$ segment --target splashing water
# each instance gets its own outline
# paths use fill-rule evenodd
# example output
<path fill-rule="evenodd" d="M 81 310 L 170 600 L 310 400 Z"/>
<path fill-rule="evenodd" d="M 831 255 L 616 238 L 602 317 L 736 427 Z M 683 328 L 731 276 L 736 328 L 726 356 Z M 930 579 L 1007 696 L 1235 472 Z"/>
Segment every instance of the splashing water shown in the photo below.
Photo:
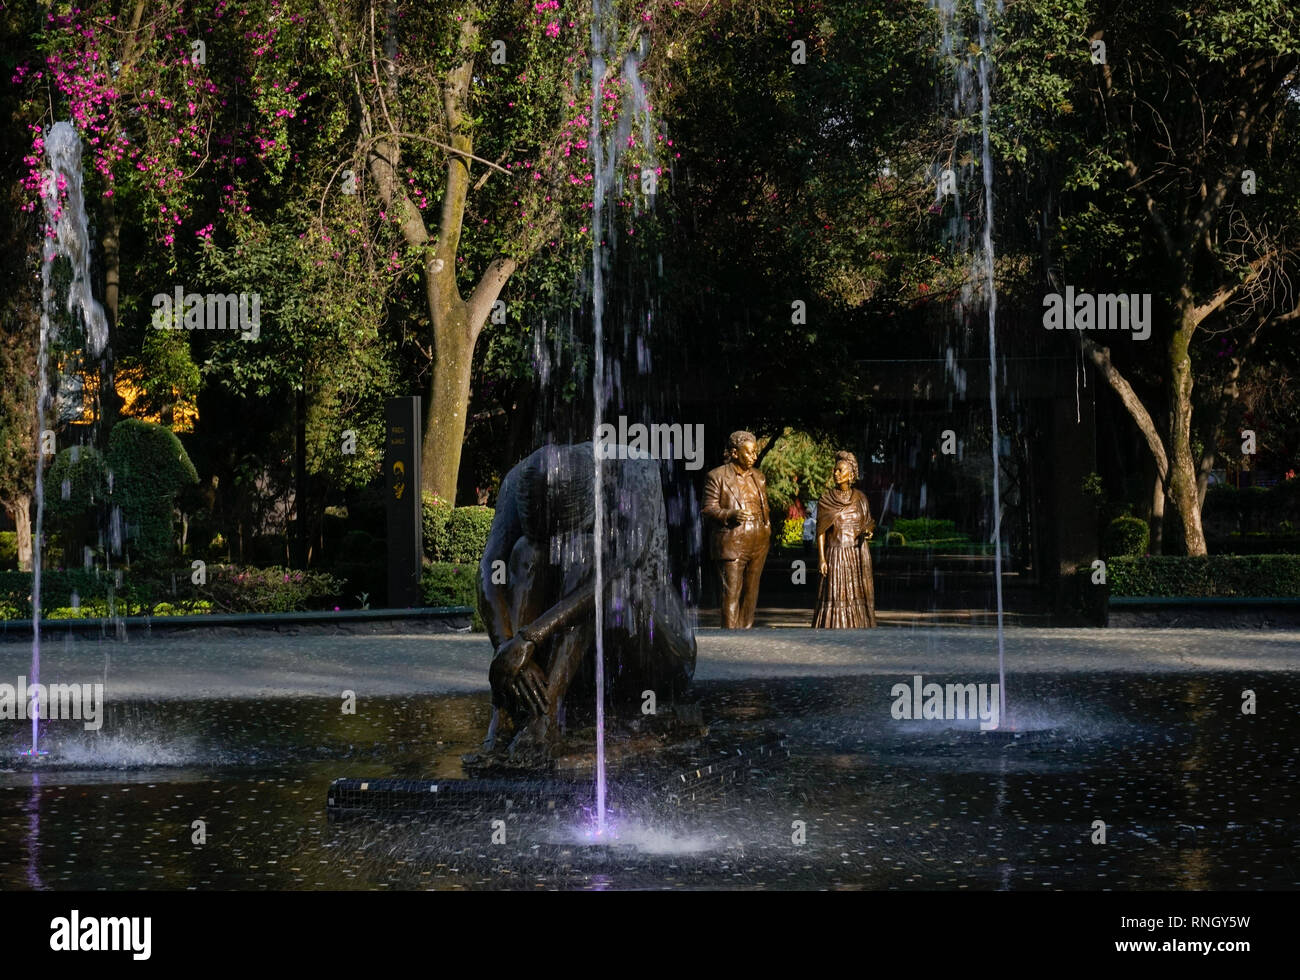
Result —
<path fill-rule="evenodd" d="M 975 45 L 964 36 L 957 0 L 933 0 L 939 14 L 943 32 L 942 54 L 953 61 L 955 71 L 954 112 L 961 116 L 967 115 L 967 103 L 973 98 L 972 74 L 978 83 L 980 106 L 980 155 L 982 171 L 984 218 L 980 249 L 971 256 L 971 279 L 981 281 L 986 295 L 991 435 L 993 528 L 999 688 L 999 727 L 1007 727 L 1001 533 L 1000 442 L 997 373 L 996 323 L 997 297 L 994 275 L 993 221 L 994 209 L 990 139 L 991 96 L 991 53 L 994 37 L 986 0 L 975 0 L 974 7 L 978 22 Z M 963 313 L 975 304 L 969 284 L 962 294 Z M 997 0 L 997 12 L 1002 10 L 1001 0 Z M 950 348 L 948 355 L 950 363 L 954 355 Z"/>
<path fill-rule="evenodd" d="M 608 822 L 603 830 L 586 825 L 565 828 L 547 838 L 548 843 L 561 844 L 606 844 L 647 855 L 666 856 L 688 856 L 720 850 L 724 843 L 723 839 L 674 831 L 633 819 L 622 819 Z"/>
<path fill-rule="evenodd" d="M 45 149 L 49 166 L 41 192 L 47 222 L 42 255 L 42 300 L 38 362 L 37 421 L 42 444 L 46 412 L 54 396 L 49 383 L 49 345 L 59 338 L 53 315 L 55 295 L 53 272 L 56 259 L 66 258 L 71 266 L 66 312 L 84 325 L 86 350 L 90 357 L 98 357 L 108 342 L 108 325 L 104 310 L 92 295 L 90 273 L 91 238 L 84 204 L 81 138 L 69 121 L 56 122 L 45 135 Z M 30 683 L 34 686 L 40 683 L 40 631 L 44 492 L 43 463 L 44 445 L 39 445 L 35 475 L 36 516 L 33 553 L 33 585 L 32 600 L 33 638 Z M 34 697 L 31 709 L 31 756 L 39 755 L 39 703 Z"/>

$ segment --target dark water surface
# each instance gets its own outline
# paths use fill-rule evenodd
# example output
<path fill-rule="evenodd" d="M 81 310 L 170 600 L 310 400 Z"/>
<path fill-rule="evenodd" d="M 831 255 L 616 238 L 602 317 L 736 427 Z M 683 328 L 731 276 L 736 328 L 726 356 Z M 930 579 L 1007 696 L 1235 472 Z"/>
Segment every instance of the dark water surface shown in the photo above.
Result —
<path fill-rule="evenodd" d="M 0 889 L 591 889 L 624 888 L 1089 890 L 1291 889 L 1300 886 L 1297 732 L 1300 673 L 1214 673 L 1143 677 L 1115 674 L 1028 675 L 1017 682 L 1011 699 L 1023 738 L 982 734 L 964 722 L 893 720 L 890 678 L 876 677 L 702 683 L 697 690 L 714 731 L 769 729 L 786 733 L 792 758 L 711 799 L 678 805 L 652 802 L 614 813 L 614 841 L 593 843 L 587 813 L 531 810 L 524 800 L 414 818 L 331 821 L 325 815 L 326 790 L 333 777 L 460 776 L 460 754 L 475 749 L 490 715 L 487 694 L 362 698 L 354 715 L 342 715 L 338 699 L 222 700 L 110 704 L 102 732 L 81 732 L 79 722 L 49 722 L 50 762 L 39 771 L 0 772 Z M 0 727 L 0 771 L 24 745 L 25 723 Z M 1244 689 L 1255 691 L 1257 714 L 1241 712 Z M 194 841 L 200 819 L 207 841 Z"/>

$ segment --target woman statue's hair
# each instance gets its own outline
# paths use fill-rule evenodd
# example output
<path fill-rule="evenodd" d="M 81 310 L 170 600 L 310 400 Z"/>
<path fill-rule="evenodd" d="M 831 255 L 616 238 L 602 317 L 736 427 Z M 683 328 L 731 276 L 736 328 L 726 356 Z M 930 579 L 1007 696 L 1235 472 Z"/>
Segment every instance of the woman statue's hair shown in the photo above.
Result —
<path fill-rule="evenodd" d="M 836 454 L 835 464 L 837 467 L 840 462 L 847 462 L 851 468 L 852 472 L 852 483 L 856 484 L 860 477 L 860 473 L 857 458 L 852 452 L 846 451 L 838 451 Z"/>

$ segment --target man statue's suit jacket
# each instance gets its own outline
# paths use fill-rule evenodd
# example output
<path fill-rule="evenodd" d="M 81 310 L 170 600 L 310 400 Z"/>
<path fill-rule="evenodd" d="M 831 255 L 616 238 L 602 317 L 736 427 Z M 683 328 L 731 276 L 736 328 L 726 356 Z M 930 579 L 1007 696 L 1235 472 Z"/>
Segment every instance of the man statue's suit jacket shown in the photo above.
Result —
<path fill-rule="evenodd" d="M 743 474 L 738 473 L 730 461 L 710 471 L 706 478 L 702 510 L 703 515 L 715 522 L 710 535 L 710 555 L 713 560 L 730 560 L 743 557 L 745 540 L 756 533 L 755 525 L 741 524 L 733 527 L 726 524 L 726 517 L 730 511 L 743 506 L 744 498 L 741 492 L 741 480 L 753 479 L 758 488 L 761 504 L 761 533 L 765 536 L 770 535 L 770 521 L 765 478 L 759 470 L 752 468 Z"/>

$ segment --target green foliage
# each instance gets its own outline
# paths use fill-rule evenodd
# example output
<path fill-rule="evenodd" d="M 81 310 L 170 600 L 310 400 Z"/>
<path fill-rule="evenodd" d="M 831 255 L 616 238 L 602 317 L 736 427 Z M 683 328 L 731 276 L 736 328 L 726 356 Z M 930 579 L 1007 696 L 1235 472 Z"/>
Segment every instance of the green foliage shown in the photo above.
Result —
<path fill-rule="evenodd" d="M 1112 367 L 1130 382 L 1158 427 L 1172 465 L 1174 434 L 1167 425 L 1170 404 L 1195 413 L 1194 434 L 1217 413 L 1212 397 L 1194 396 L 1176 368 L 1190 367 L 1198 392 L 1220 390 L 1238 377 L 1285 378 L 1279 367 L 1294 356 L 1272 346 L 1261 324 L 1276 316 L 1276 301 L 1267 292 L 1242 289 L 1265 266 L 1293 279 L 1298 253 L 1292 248 L 1275 249 L 1271 229 L 1300 217 L 1298 171 L 1279 162 L 1294 157 L 1300 134 L 1300 106 L 1295 97 L 1295 72 L 1300 60 L 1300 12 L 1283 0 L 1220 5 L 1178 0 L 1104 4 L 1091 0 L 1024 0 L 1007 6 L 999 28 L 998 77 L 992 131 L 1005 183 L 1024 189 L 1000 211 L 1002 262 L 1016 252 L 1027 262 L 1050 255 L 1052 289 L 1087 282 L 1091 290 L 1153 293 L 1152 343 L 1111 347 Z M 1238 456 L 1237 421 L 1229 416 L 1209 435 L 1222 456 Z M 1091 63 L 1088 38 L 1101 38 L 1106 46 L 1106 65 Z M 1261 401 L 1282 401 L 1289 385 L 1274 382 L 1275 396 Z M 1242 186 L 1246 171 L 1259 174 L 1258 189 Z M 1026 296 L 1043 292 L 1041 283 L 1026 284 Z M 1268 409 L 1254 410 L 1258 424 Z"/>
<path fill-rule="evenodd" d="M 826 488 L 834 468 L 836 446 L 828 440 L 787 427 L 763 460 L 761 468 L 766 479 L 769 505 L 774 515 L 783 515 L 794 500 L 817 501 Z M 768 444 L 764 441 L 759 450 Z"/>
<path fill-rule="evenodd" d="M 886 546 L 892 547 L 896 546 L 901 547 L 907 545 L 907 540 L 904 534 L 896 531 L 890 531 L 886 536 L 885 542 Z"/>
<path fill-rule="evenodd" d="M 473 611 L 473 630 L 482 633 L 486 628 L 478 611 L 477 588 L 477 565 L 448 562 L 433 562 L 425 564 L 422 580 L 422 592 L 425 605 L 431 607 L 467 607 Z"/>
<path fill-rule="evenodd" d="M 494 515 L 494 509 L 486 506 L 468 506 L 454 509 L 447 521 L 447 541 L 446 550 L 438 556 L 438 560 L 477 565 L 484 551 Z"/>
<path fill-rule="evenodd" d="M 198 478 L 194 467 L 176 435 L 164 426 L 135 419 L 122 419 L 112 430 L 109 437 L 108 466 L 112 474 L 112 504 L 120 508 L 128 539 L 132 541 L 132 559 L 159 562 L 174 550 L 173 531 L 173 509 L 175 496 L 182 487 L 196 483 Z"/>
<path fill-rule="evenodd" d="M 269 613 L 324 609 L 334 606 L 339 596 L 342 582 L 333 575 L 321 572 L 293 570 L 280 567 L 258 568 L 233 565 L 209 566 L 206 591 L 215 610 L 231 613 Z"/>
<path fill-rule="evenodd" d="M 1135 517 L 1121 516 L 1111 521 L 1105 531 L 1103 542 L 1103 554 L 1105 558 L 1135 556 L 1142 556 L 1146 554 L 1150 543 L 1150 529 L 1147 522 Z"/>
<path fill-rule="evenodd" d="M 1237 556 L 1212 555 L 1208 556 L 1160 556 L 1115 558 L 1107 561 L 1107 578 L 1111 596 L 1189 597 L 1300 597 L 1300 555 L 1271 555 Z"/>
<path fill-rule="evenodd" d="M 18 557 L 17 542 L 17 532 L 0 532 L 0 570 L 16 569 Z"/>
<path fill-rule="evenodd" d="M 796 5 L 758 1 L 740 4 L 712 4 L 691 11 L 711 29 L 706 41 L 677 60 L 685 84 L 675 83 L 670 131 L 690 184 L 673 189 L 687 233 L 665 253 L 663 282 L 691 330 L 692 371 L 727 379 L 730 391 L 758 393 L 747 401 L 743 425 L 755 432 L 781 432 L 787 426 L 811 432 L 863 410 L 871 389 L 858 360 L 880 356 L 881 334 L 903 334 L 916 321 L 917 295 L 932 288 L 936 271 L 957 272 L 949 254 L 936 255 L 934 230 L 923 216 L 934 199 L 933 184 L 921 176 L 939 151 L 934 122 L 934 15 L 924 2 L 873 0 Z M 815 500 L 825 488 L 839 442 L 799 486 L 799 495 Z M 784 436 L 762 463 L 774 507 L 788 503 L 794 488 L 774 483 L 770 456 L 780 451 Z M 809 65 L 790 64 L 792 40 L 806 41 Z M 698 326 L 715 322 L 723 326 L 701 345 Z M 793 299 L 807 303 L 804 323 L 791 316 Z M 865 471 L 871 456 L 860 451 L 859 461 Z"/>
<path fill-rule="evenodd" d="M 0 247 L 0 273 L 8 285 L 0 299 L 0 506 L 16 506 L 19 497 L 33 495 L 36 451 L 35 373 L 32 369 L 37 357 L 36 340 L 39 336 L 39 279 L 29 272 L 40 259 L 28 241 L 25 248 Z M 31 233 L 21 221 L 8 221 L 4 240 L 11 246 Z"/>
<path fill-rule="evenodd" d="M 326 241 L 319 232 L 304 236 L 302 229 L 312 227 L 314 216 L 299 202 L 286 204 L 259 220 L 247 219 L 240 225 L 237 242 L 229 247 L 205 245 L 197 256 L 204 280 L 221 291 L 257 293 L 261 296 L 260 334 L 254 342 L 232 333 L 202 339 L 209 349 L 205 369 L 211 380 L 243 397 L 295 399 L 298 391 L 305 393 L 307 472 L 323 476 L 333 487 L 346 488 L 368 484 L 382 461 L 384 398 L 394 393 L 395 375 L 391 348 L 381 333 L 383 309 L 374 299 L 386 289 L 392 276 L 370 262 L 369 249 L 377 246 L 339 230 Z"/>
<path fill-rule="evenodd" d="M 447 527 L 454 506 L 431 492 L 425 490 L 422 494 L 422 528 L 423 548 L 425 557 L 438 561 L 442 555 L 448 553 L 449 543 Z"/>
<path fill-rule="evenodd" d="M 1105 494 L 1103 482 L 1099 474 L 1092 472 L 1085 477 L 1082 484 L 1081 491 L 1084 496 L 1091 499 L 1099 505 L 1104 498 Z"/>
<path fill-rule="evenodd" d="M 132 409 L 142 414 L 164 414 L 179 402 L 192 403 L 197 396 L 201 385 L 201 374 L 192 357 L 188 333 L 171 330 L 149 329 L 143 339 L 139 360 L 141 401 Z"/>

